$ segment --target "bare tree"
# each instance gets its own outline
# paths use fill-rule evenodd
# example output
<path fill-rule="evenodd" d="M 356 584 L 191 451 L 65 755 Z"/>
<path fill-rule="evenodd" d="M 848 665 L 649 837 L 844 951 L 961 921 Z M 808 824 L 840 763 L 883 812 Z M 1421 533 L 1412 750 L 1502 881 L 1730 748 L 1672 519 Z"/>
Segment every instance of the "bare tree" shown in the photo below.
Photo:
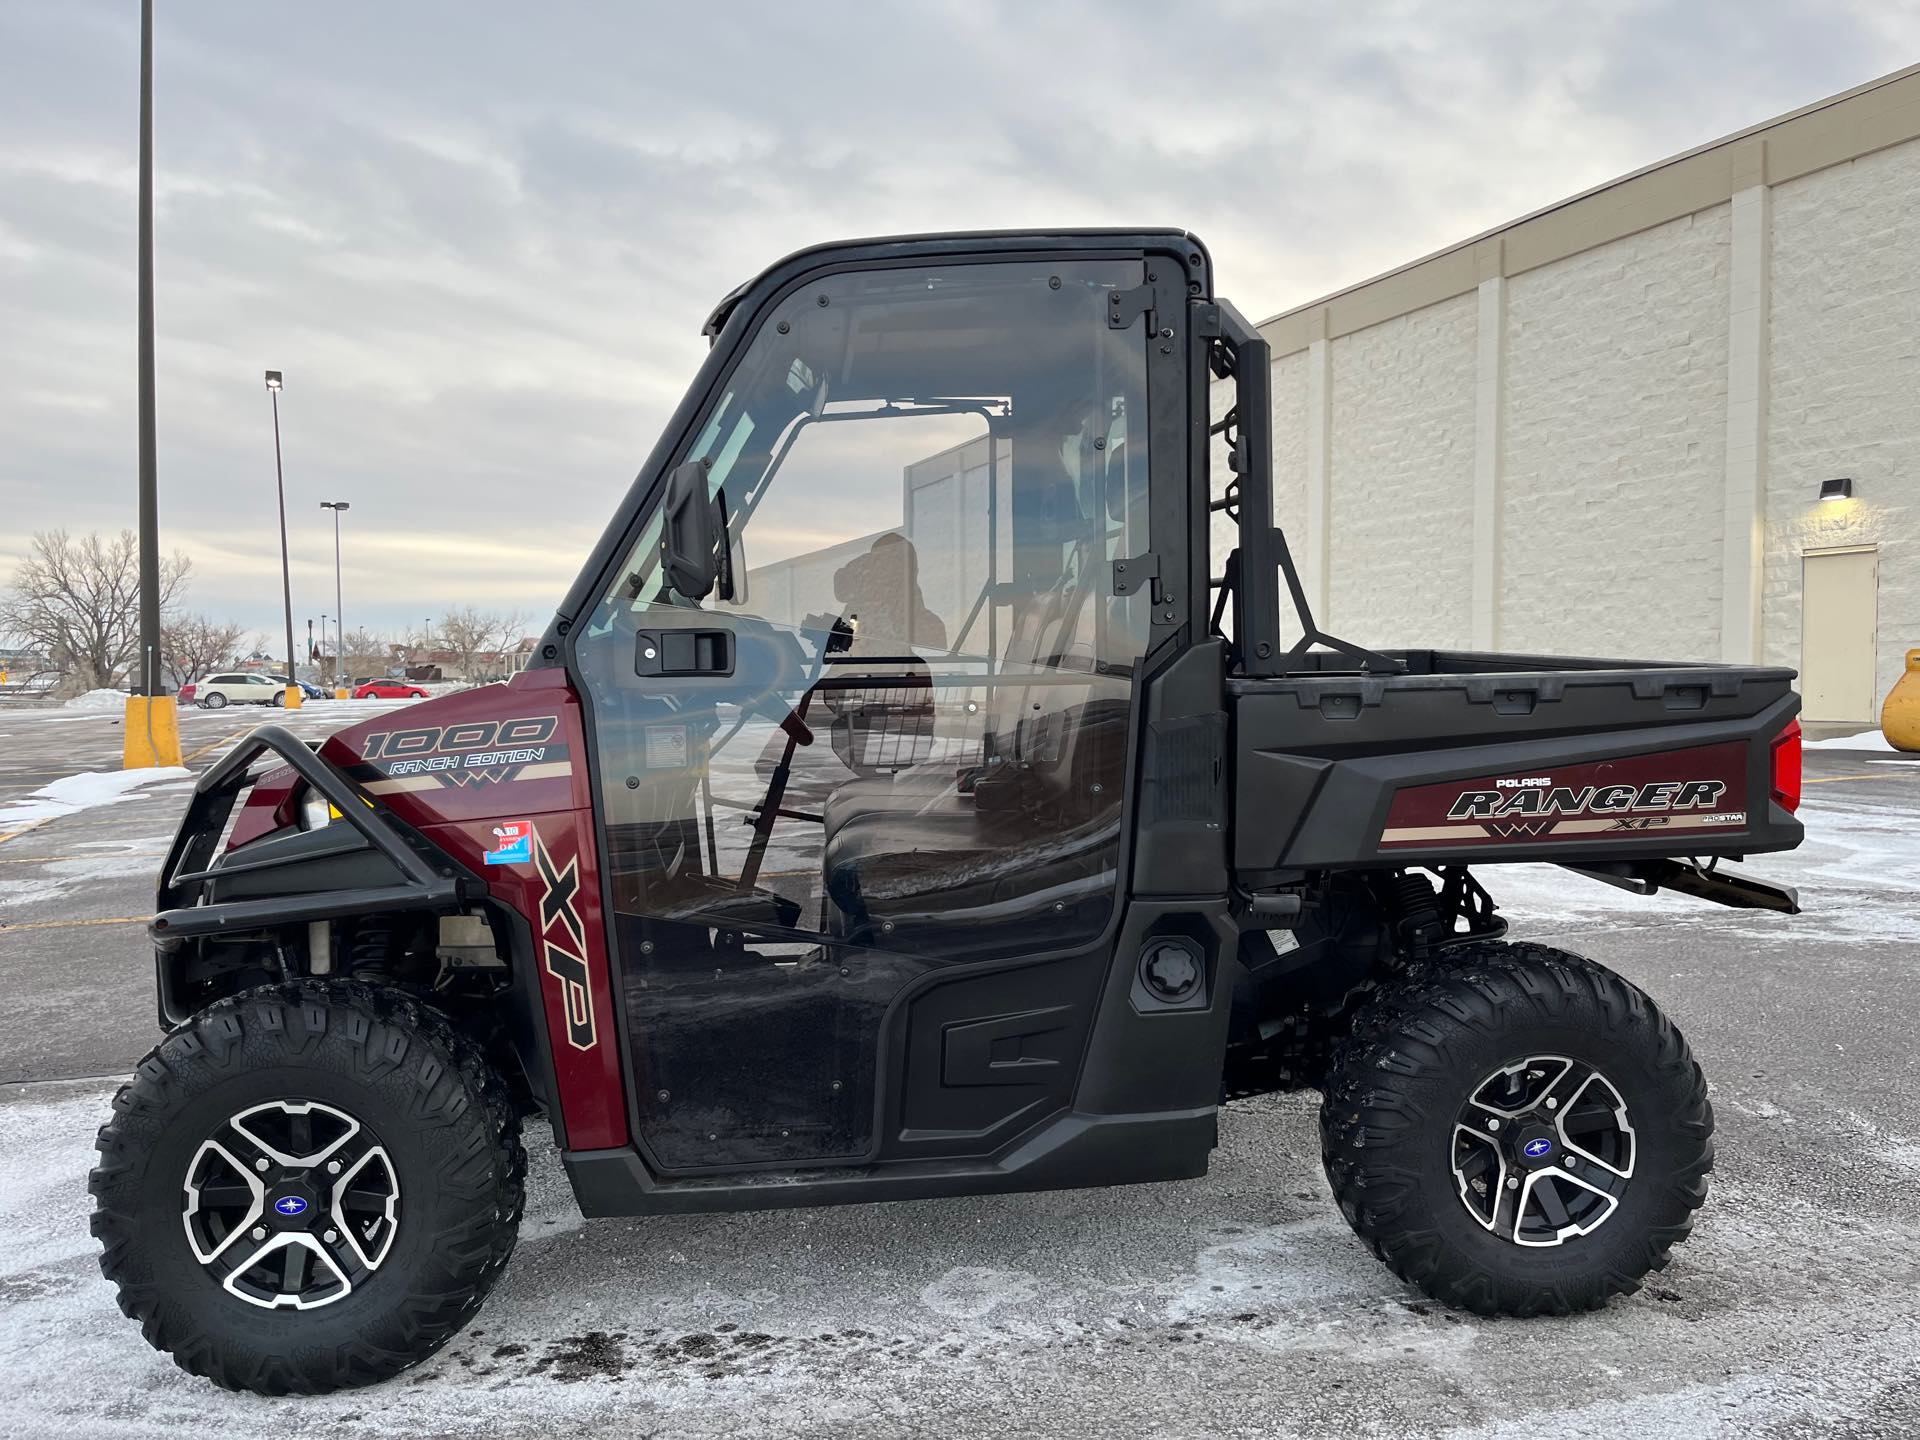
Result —
<path fill-rule="evenodd" d="M 244 627 L 228 622 L 218 622 L 198 613 L 174 616 L 163 627 L 162 642 L 167 680 L 176 687 L 231 664 L 245 632 Z"/>
<path fill-rule="evenodd" d="M 0 628 L 18 635 L 30 647 L 47 655 L 73 686 L 85 689 L 110 685 L 126 671 L 137 669 L 139 630 L 138 603 L 138 544 L 131 530 L 103 540 L 97 533 L 77 538 L 58 530 L 35 534 L 28 554 L 16 567 L 8 590 L 0 596 Z M 174 609 L 192 564 L 177 551 L 161 563 L 160 593 L 163 618 Z"/>
<path fill-rule="evenodd" d="M 390 645 L 385 638 L 361 626 L 345 635 L 341 669 L 341 678 L 355 678 L 385 675 L 392 663 Z"/>
<path fill-rule="evenodd" d="M 478 611 L 469 606 L 448 611 L 441 619 L 437 638 L 441 646 L 456 655 L 461 678 L 471 681 L 504 675 L 508 667 L 501 655 L 518 637 L 525 621 L 521 615 Z"/>

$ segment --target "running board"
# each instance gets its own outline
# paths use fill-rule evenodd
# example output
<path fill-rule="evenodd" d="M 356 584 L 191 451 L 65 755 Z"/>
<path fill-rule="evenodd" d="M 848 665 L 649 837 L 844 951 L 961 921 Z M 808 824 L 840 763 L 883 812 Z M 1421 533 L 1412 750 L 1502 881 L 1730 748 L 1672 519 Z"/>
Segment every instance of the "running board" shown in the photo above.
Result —
<path fill-rule="evenodd" d="M 1641 861 L 1564 864 L 1562 868 L 1645 896 L 1666 889 L 1734 908 L 1767 910 L 1791 915 L 1801 913 L 1797 890 L 1718 866 L 1710 871 L 1690 862 L 1671 859 Z"/>

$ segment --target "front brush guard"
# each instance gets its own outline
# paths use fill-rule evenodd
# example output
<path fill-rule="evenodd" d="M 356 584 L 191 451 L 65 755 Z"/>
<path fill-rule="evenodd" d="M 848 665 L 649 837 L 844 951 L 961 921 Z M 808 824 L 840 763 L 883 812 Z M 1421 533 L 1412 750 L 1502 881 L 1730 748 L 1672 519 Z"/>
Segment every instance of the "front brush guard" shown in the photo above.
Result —
<path fill-rule="evenodd" d="M 412 830 L 375 805 L 338 769 L 282 726 L 264 725 L 249 733 L 229 754 L 203 773 L 161 871 L 156 910 L 148 931 L 162 956 L 197 938 L 249 933 L 283 925 L 355 915 L 400 911 L 455 911 L 480 892 L 482 884 Z M 268 750 L 285 762 L 358 833 L 360 848 L 369 846 L 393 866 L 395 883 L 225 902 L 208 899 L 211 882 L 236 867 L 220 867 L 214 854 L 237 798 L 254 782 L 251 765 Z M 247 863 L 244 868 L 255 871 L 311 858 L 307 855 Z"/>

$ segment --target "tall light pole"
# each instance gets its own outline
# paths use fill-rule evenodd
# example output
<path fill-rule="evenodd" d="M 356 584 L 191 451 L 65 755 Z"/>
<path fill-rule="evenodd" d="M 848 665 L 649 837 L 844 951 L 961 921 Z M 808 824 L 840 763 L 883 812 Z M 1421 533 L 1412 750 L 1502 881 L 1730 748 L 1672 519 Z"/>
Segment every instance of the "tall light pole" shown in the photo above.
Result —
<path fill-rule="evenodd" d="M 164 682 L 160 660 L 160 600 L 155 407 L 153 277 L 152 80 L 153 17 L 151 0 L 143 0 L 141 14 L 137 239 L 137 387 L 140 652 L 137 658 L 137 682 L 127 702 L 123 730 L 123 765 L 128 769 L 180 765 L 182 760 L 176 703 Z"/>
<path fill-rule="evenodd" d="M 295 665 L 290 593 L 290 568 L 286 527 L 284 487 L 277 405 L 277 398 L 282 386 L 282 372 L 268 369 L 265 373 L 265 384 L 272 401 L 277 490 L 279 502 L 280 546 L 282 553 L 283 577 L 283 599 L 285 619 L 287 652 L 289 660 L 288 684 L 284 693 L 284 705 L 290 709 L 300 707 L 302 695 L 295 681 Z"/>
<path fill-rule="evenodd" d="M 336 688 L 340 679 L 340 667 L 344 653 L 344 626 L 341 608 L 341 559 L 340 514 L 350 508 L 350 503 L 345 501 L 332 502 L 321 502 L 321 508 L 331 510 L 333 514 L 336 546 L 336 611 L 334 616 L 338 641 L 335 660 L 335 672 Z"/>

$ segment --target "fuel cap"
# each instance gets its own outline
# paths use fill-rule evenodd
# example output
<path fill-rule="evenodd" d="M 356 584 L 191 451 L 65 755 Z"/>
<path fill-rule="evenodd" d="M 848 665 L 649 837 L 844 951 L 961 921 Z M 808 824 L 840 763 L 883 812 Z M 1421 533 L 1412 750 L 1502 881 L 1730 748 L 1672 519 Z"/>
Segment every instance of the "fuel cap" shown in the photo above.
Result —
<path fill-rule="evenodd" d="M 1201 971 L 1198 960 L 1187 943 L 1177 940 L 1156 940 L 1149 942 L 1141 960 L 1141 972 L 1147 987 L 1157 998 L 1171 1002 L 1187 999 L 1199 985 Z"/>

